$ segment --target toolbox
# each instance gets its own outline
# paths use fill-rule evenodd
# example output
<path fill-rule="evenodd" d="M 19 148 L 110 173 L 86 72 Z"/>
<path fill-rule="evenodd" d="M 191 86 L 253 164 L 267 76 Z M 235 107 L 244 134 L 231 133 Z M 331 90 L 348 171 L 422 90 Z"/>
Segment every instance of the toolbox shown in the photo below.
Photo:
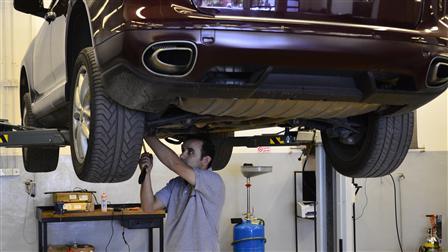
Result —
<path fill-rule="evenodd" d="M 89 211 L 94 211 L 95 207 L 94 198 L 94 191 L 81 191 L 71 191 L 51 192 L 47 192 L 44 194 L 53 194 L 53 202 L 55 206 L 55 210 L 61 213 L 66 212 Z"/>

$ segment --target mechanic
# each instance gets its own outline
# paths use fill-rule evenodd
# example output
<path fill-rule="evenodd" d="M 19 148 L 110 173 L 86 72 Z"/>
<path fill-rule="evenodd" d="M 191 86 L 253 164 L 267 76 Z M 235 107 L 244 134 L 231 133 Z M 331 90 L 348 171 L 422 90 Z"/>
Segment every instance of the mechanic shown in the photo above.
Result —
<path fill-rule="evenodd" d="M 219 221 L 225 199 L 225 190 L 223 181 L 219 174 L 211 171 L 211 164 L 215 153 L 213 144 L 208 138 L 197 136 L 190 138 L 183 142 L 180 158 L 157 138 L 150 136 L 145 139 L 159 160 L 167 167 L 179 176 L 169 181 L 167 185 L 154 195 L 151 183 L 152 156 L 143 154 L 139 162 L 140 169 L 146 169 L 146 175 L 141 187 L 140 197 L 143 211 L 167 210 L 167 214 L 165 238 L 166 251 L 219 251 L 218 240 Z"/>

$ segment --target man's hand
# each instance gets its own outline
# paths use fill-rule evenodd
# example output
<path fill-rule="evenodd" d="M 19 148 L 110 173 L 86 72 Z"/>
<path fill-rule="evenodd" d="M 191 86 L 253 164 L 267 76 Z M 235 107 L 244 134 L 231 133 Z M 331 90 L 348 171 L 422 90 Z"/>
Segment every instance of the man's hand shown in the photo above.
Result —
<path fill-rule="evenodd" d="M 147 173 L 151 172 L 153 165 L 153 158 L 152 154 L 146 152 L 142 154 L 139 161 L 139 166 L 142 171 L 146 171 Z"/>
<path fill-rule="evenodd" d="M 140 159 L 139 161 L 139 165 L 141 172 L 138 181 L 139 184 L 143 184 L 144 181 L 147 176 L 148 173 L 149 175 L 151 171 L 153 166 L 153 157 L 150 153 L 146 152 L 142 154 Z"/>
<path fill-rule="evenodd" d="M 155 197 L 153 192 L 151 183 L 151 179 L 149 175 L 152 169 L 153 165 L 153 156 L 149 153 L 145 151 L 141 156 L 139 161 L 139 165 L 141 172 L 139 179 L 139 184 L 141 184 L 140 191 L 141 208 L 146 212 L 160 210 L 164 209 L 165 207 L 161 201 Z"/>

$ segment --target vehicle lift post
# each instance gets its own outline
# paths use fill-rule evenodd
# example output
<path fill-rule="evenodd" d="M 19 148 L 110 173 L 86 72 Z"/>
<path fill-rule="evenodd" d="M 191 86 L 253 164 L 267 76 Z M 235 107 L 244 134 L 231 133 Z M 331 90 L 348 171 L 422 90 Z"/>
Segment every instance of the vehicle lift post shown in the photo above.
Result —
<path fill-rule="evenodd" d="M 315 155 L 316 153 L 316 199 L 317 203 L 316 207 L 317 221 L 317 240 L 318 246 L 317 251 L 340 251 L 338 252 L 354 251 L 353 217 L 352 206 L 355 191 L 351 182 L 351 178 L 346 177 L 336 172 L 327 157 L 320 138 L 316 142 Z"/>

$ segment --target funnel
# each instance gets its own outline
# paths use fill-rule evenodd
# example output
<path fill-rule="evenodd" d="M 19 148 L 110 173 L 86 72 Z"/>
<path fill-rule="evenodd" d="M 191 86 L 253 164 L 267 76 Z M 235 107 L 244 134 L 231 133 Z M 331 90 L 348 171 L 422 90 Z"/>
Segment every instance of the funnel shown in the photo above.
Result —
<path fill-rule="evenodd" d="M 268 173 L 272 172 L 272 166 L 255 166 L 252 164 L 243 164 L 243 166 L 241 166 L 241 171 L 244 177 L 249 178 L 267 173 Z"/>
<path fill-rule="evenodd" d="M 272 172 L 272 166 L 255 166 L 252 164 L 248 164 L 246 163 L 241 166 L 241 171 L 244 177 L 246 177 L 246 185 L 245 185 L 247 189 L 247 204 L 246 219 L 249 219 L 251 215 L 250 212 L 250 189 L 251 185 L 250 178 L 256 176 Z"/>

